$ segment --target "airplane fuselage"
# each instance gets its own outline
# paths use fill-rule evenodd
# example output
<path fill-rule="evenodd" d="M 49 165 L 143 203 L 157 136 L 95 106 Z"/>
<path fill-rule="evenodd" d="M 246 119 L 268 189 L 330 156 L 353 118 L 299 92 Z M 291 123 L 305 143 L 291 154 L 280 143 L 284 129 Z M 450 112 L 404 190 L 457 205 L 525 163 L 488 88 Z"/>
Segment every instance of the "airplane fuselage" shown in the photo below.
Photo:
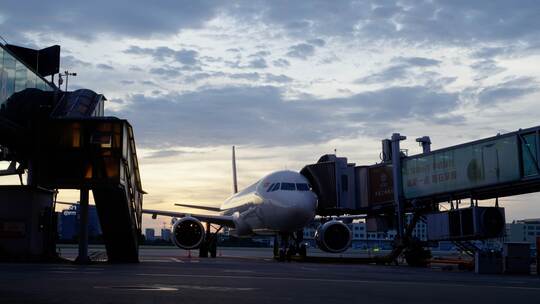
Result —
<path fill-rule="evenodd" d="M 310 190 L 308 180 L 302 175 L 293 171 L 277 171 L 266 176 L 257 182 L 228 198 L 220 207 L 222 215 L 232 216 L 236 227 L 230 233 L 237 236 L 247 236 L 255 234 L 266 235 L 279 232 L 288 233 L 294 232 L 306 226 L 315 216 L 317 204 L 317 196 Z"/>

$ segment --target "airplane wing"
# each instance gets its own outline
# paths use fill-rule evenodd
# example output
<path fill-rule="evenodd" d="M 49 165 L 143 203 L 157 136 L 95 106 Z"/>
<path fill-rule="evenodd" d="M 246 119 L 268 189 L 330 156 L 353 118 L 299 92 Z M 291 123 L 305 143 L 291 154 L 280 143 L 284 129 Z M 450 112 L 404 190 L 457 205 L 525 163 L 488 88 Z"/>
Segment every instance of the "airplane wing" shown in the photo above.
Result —
<path fill-rule="evenodd" d="M 365 219 L 367 215 L 342 215 L 338 216 L 318 216 L 314 218 L 313 222 L 324 222 L 328 220 L 335 220 L 342 221 L 345 223 L 350 223 L 354 220 L 359 219 Z"/>
<path fill-rule="evenodd" d="M 181 204 L 177 203 L 174 205 L 178 206 L 185 207 L 189 208 L 198 209 L 204 210 L 218 212 L 222 210 L 218 207 L 203 206 L 191 204 Z"/>
<path fill-rule="evenodd" d="M 337 220 L 349 220 L 362 219 L 366 218 L 366 215 L 343 215 L 339 216 L 333 217 L 334 218 Z"/>
<path fill-rule="evenodd" d="M 158 215 L 174 217 L 182 218 L 183 217 L 190 216 L 204 222 L 207 222 L 224 226 L 234 228 L 235 226 L 233 219 L 233 216 L 223 215 L 196 214 L 184 212 L 179 212 L 159 210 L 143 209 L 142 212 L 147 214 L 151 214 L 154 217 Z"/>

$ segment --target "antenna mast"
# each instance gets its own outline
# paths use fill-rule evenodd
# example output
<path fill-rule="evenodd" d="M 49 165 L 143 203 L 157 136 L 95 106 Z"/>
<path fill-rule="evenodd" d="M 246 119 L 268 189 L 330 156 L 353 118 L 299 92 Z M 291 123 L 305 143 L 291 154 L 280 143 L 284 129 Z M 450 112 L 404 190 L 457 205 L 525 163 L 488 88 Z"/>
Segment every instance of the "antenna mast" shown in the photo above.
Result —
<path fill-rule="evenodd" d="M 236 161 L 235 150 L 235 146 L 232 146 L 232 163 L 233 181 L 233 192 L 236 193 L 238 192 L 237 176 Z"/>

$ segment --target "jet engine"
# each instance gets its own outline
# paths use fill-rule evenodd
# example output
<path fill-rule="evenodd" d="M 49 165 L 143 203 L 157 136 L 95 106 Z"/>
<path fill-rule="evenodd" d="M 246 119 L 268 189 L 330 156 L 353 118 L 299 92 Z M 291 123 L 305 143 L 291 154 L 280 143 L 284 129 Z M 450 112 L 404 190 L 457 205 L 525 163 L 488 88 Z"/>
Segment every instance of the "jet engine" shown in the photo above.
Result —
<path fill-rule="evenodd" d="M 332 253 L 339 253 L 347 250 L 350 246 L 352 239 L 352 233 L 348 226 L 342 222 L 336 220 L 332 220 L 325 223 L 319 226 L 316 231 L 315 235 L 315 239 L 318 246 L 321 250 Z"/>
<path fill-rule="evenodd" d="M 205 237 L 205 232 L 204 228 L 202 224 L 198 219 L 191 217 L 183 217 L 175 222 L 173 226 L 173 231 L 172 240 L 174 244 L 180 248 L 188 250 L 193 249 L 199 248 Z"/>

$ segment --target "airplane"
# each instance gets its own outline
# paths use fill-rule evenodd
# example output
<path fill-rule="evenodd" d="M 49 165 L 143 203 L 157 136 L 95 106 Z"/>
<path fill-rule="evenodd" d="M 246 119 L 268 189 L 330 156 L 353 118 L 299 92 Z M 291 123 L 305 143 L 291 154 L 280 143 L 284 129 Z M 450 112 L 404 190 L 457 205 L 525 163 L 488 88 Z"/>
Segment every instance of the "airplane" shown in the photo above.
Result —
<path fill-rule="evenodd" d="M 187 250 L 199 249 L 199 257 L 216 257 L 217 247 L 217 233 L 224 227 L 228 227 L 231 235 L 238 237 L 250 237 L 254 235 L 274 235 L 274 257 L 279 260 L 290 259 L 293 255 L 306 256 L 306 246 L 303 242 L 303 228 L 315 220 L 317 207 L 317 197 L 310 187 L 308 179 L 298 172 L 288 170 L 276 171 L 269 174 L 239 192 L 237 182 L 235 146 L 232 150 L 233 194 L 218 207 L 199 206 L 192 204 L 174 204 L 178 206 L 198 209 L 204 211 L 199 214 L 188 212 L 179 212 L 159 210 L 143 209 L 142 213 L 151 214 L 153 218 L 159 216 L 169 216 L 173 218 L 172 241 L 177 247 Z M 346 251 L 351 244 L 352 233 L 348 226 L 339 217 L 334 217 L 319 225 L 315 238 L 320 249 L 329 252 L 336 253 Z M 212 233 L 212 225 L 218 225 Z M 205 228 L 203 222 L 207 224 Z"/>

